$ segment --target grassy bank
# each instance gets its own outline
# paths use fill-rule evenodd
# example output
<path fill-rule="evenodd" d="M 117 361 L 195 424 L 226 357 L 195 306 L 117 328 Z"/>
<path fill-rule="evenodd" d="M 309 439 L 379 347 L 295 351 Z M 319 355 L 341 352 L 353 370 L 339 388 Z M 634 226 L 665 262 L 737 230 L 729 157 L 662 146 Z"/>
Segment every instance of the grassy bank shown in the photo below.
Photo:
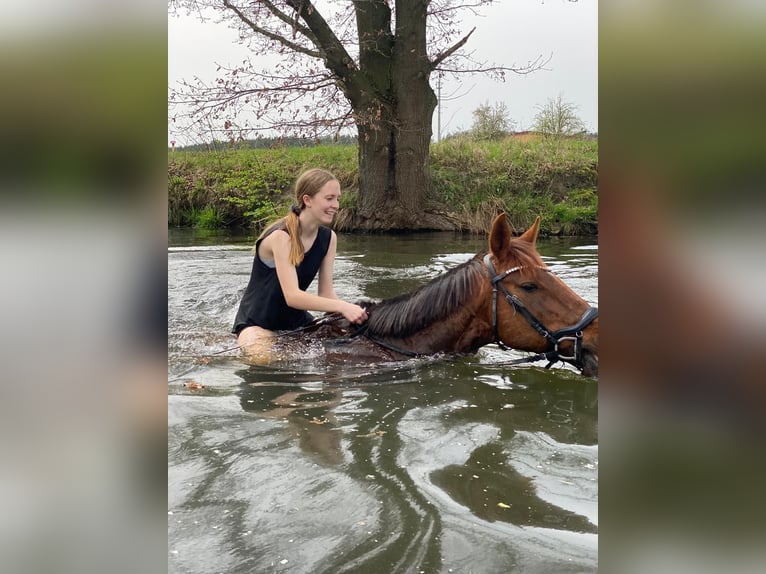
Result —
<path fill-rule="evenodd" d="M 542 217 L 542 232 L 548 234 L 577 235 L 597 233 L 597 192 L 598 142 L 594 138 L 547 140 L 533 136 L 512 136 L 499 142 L 477 142 L 457 137 L 431 145 L 432 190 L 427 202 L 434 211 L 444 212 L 456 228 L 483 233 L 497 211 L 505 210 L 514 226 L 521 230 L 528 226 L 538 214 Z M 320 166 L 330 170 L 338 177 L 344 192 L 342 206 L 352 203 L 357 189 L 357 154 L 355 146 L 322 145 L 313 147 L 289 147 L 273 149 L 231 149 L 215 152 L 169 152 L 168 223 L 173 226 L 195 226 L 207 228 L 247 225 L 258 226 L 284 213 L 292 201 L 290 187 L 299 172 L 308 167 Z"/>

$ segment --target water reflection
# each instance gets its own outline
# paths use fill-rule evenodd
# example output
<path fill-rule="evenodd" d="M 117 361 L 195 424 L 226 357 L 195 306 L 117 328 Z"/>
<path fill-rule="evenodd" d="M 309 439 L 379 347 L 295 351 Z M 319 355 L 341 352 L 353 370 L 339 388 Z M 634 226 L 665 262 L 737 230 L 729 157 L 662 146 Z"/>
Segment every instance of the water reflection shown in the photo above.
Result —
<path fill-rule="evenodd" d="M 430 565 L 438 570 L 451 553 L 439 542 L 450 532 L 466 528 L 445 518 L 469 511 L 475 521 L 585 533 L 596 533 L 596 482 L 597 384 L 575 376 L 558 379 L 546 370 L 534 368 L 506 371 L 467 360 L 460 362 L 436 362 L 389 369 L 387 386 L 354 382 L 355 371 L 344 384 L 342 368 L 326 374 L 335 384 L 317 382 L 318 371 L 306 373 L 299 386 L 266 380 L 295 376 L 285 371 L 271 371 L 264 367 L 237 371 L 243 382 L 238 393 L 241 409 L 257 417 L 282 422 L 281 435 L 292 441 L 306 459 L 324 466 L 337 467 L 356 484 L 347 487 L 371 494 L 377 502 L 362 511 L 372 539 L 354 548 L 353 564 L 374 572 L 387 572 L 393 563 Z M 345 552 L 342 559 L 327 565 L 325 571 L 342 571 L 350 558 Z M 330 505 L 341 501 L 325 500 Z"/>
<path fill-rule="evenodd" d="M 341 444 L 341 434 L 338 430 L 337 417 L 332 409 L 341 403 L 342 397 L 340 390 L 321 392 L 309 390 L 296 390 L 294 386 L 286 387 L 254 383 L 245 386 L 240 394 L 240 402 L 244 410 L 256 413 L 260 416 L 268 419 L 283 420 L 287 423 L 284 431 L 290 436 L 297 437 L 299 447 L 304 453 L 323 464 L 336 465 L 345 461 Z"/>
<path fill-rule="evenodd" d="M 169 365 L 168 428 L 169 572 L 418 572 L 577 572 L 596 571 L 598 446 L 597 383 L 566 369 L 508 368 L 501 364 L 511 357 L 490 346 L 475 355 L 371 365 L 328 361 L 309 348 L 302 360 L 249 368 L 235 356 L 195 362 L 194 357 L 226 349 L 232 342 L 227 332 L 251 256 L 245 244 L 238 249 L 172 251 L 169 257 Z M 457 264 L 485 246 L 485 239 L 446 236 L 433 240 L 419 236 L 399 238 L 343 237 L 339 244 L 339 295 L 380 298 L 405 291 Z M 597 303 L 596 250 L 583 240 L 578 244 L 541 244 L 541 253 L 590 302 Z M 183 386 L 189 378 L 206 386 L 198 390 Z"/>
<path fill-rule="evenodd" d="M 463 465 L 452 465 L 433 472 L 429 477 L 432 483 L 446 491 L 456 502 L 469 508 L 477 517 L 491 521 L 499 520 L 519 525 L 537 526 L 584 532 L 595 532 L 596 528 L 587 518 L 540 499 L 532 479 L 506 466 L 508 455 L 504 450 L 501 442 L 484 445 L 475 449 Z"/>

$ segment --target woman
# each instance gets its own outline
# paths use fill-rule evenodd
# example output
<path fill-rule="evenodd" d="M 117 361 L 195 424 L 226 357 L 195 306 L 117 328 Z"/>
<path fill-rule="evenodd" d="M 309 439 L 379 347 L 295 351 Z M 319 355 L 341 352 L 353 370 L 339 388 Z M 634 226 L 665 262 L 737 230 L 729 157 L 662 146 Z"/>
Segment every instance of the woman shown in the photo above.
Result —
<path fill-rule="evenodd" d="M 266 229 L 256 241 L 254 262 L 250 279 L 235 319 L 233 331 L 241 348 L 254 359 L 269 360 L 274 331 L 297 329 L 311 322 L 312 316 L 306 311 L 339 312 L 350 322 L 360 324 L 367 320 L 366 311 L 360 306 L 338 299 L 333 287 L 333 271 L 337 242 L 336 234 L 328 227 L 339 207 L 340 185 L 336 178 L 327 171 L 315 168 L 302 173 L 295 184 L 297 205 L 293 205 L 289 213 Z M 318 295 L 305 292 L 318 273 Z"/>

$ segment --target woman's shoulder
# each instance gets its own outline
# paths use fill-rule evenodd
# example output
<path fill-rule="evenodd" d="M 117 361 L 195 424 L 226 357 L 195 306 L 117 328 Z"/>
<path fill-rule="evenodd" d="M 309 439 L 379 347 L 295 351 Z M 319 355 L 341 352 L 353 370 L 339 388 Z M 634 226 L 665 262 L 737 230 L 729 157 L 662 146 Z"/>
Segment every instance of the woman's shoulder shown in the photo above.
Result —
<path fill-rule="evenodd" d="M 331 243 L 336 241 L 336 234 L 330 227 L 324 226 L 320 226 L 318 232 L 318 237 L 321 239 L 322 243 L 329 245 Z"/>
<path fill-rule="evenodd" d="M 273 259 L 275 250 L 280 251 L 284 248 L 289 249 L 290 237 L 284 228 L 275 227 L 273 229 L 269 229 L 267 233 L 259 239 L 256 245 L 257 252 L 262 258 Z"/>
<path fill-rule="evenodd" d="M 268 229 L 261 239 L 262 242 L 269 242 L 267 243 L 289 241 L 289 234 L 283 225 L 275 224 L 272 228 Z"/>
<path fill-rule="evenodd" d="M 319 234 L 322 235 L 327 238 L 332 238 L 336 237 L 336 234 L 332 228 L 327 226 L 323 225 L 319 227 Z"/>

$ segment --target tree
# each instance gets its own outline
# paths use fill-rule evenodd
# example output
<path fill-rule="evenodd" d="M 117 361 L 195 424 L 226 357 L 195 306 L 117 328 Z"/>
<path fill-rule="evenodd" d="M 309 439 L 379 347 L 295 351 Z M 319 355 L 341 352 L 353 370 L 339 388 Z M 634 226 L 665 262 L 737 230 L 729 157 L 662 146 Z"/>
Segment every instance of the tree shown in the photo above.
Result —
<path fill-rule="evenodd" d="M 571 103 L 564 101 L 561 93 L 556 98 L 549 98 L 544 106 L 538 106 L 538 112 L 535 118 L 535 130 L 546 136 L 557 137 L 579 134 L 585 131 L 584 124 L 577 114 L 577 106 Z"/>
<path fill-rule="evenodd" d="M 225 20 L 239 27 L 242 42 L 248 42 L 255 53 L 276 53 L 285 58 L 271 70 L 256 70 L 249 61 L 222 70 L 223 76 L 210 86 L 198 80 L 184 83 L 181 89 L 171 92 L 170 103 L 191 106 L 193 118 L 223 125 L 230 138 L 247 133 L 251 126 L 241 121 L 243 109 L 251 110 L 260 125 L 317 137 L 352 127 L 356 129 L 359 163 L 359 191 L 354 214 L 348 227 L 373 230 L 440 227 L 423 209 L 430 184 L 429 157 L 433 113 L 438 101 L 429 82 L 432 72 L 463 73 L 493 73 L 502 78 L 505 72 L 528 73 L 545 65 L 542 56 L 520 67 L 493 66 L 459 53 L 474 31 L 463 34 L 458 28 L 456 14 L 462 9 L 476 10 L 493 0 L 356 0 L 349 3 L 323 2 L 321 9 L 329 14 L 327 19 L 310 0 L 170 0 L 171 9 L 183 8 L 203 14 L 213 10 Z"/>
<path fill-rule="evenodd" d="M 508 114 L 507 106 L 503 103 L 499 102 L 492 106 L 488 102 L 483 104 L 473 111 L 474 122 L 471 129 L 471 136 L 477 140 L 495 140 L 507 135 L 514 125 Z"/>

